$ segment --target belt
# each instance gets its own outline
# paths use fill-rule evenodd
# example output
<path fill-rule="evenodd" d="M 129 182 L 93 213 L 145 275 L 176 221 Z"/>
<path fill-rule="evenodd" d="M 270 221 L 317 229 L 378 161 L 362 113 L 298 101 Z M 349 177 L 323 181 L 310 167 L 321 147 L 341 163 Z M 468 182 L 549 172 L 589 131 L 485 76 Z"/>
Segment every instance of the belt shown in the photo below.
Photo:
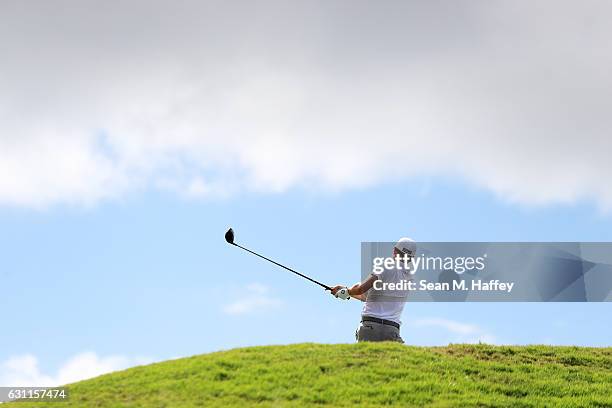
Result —
<path fill-rule="evenodd" d="M 396 327 L 398 329 L 400 328 L 400 324 L 396 322 L 380 318 L 378 318 L 370 316 L 362 316 L 361 321 L 364 322 L 374 322 L 379 323 L 384 325 L 388 325 Z"/>

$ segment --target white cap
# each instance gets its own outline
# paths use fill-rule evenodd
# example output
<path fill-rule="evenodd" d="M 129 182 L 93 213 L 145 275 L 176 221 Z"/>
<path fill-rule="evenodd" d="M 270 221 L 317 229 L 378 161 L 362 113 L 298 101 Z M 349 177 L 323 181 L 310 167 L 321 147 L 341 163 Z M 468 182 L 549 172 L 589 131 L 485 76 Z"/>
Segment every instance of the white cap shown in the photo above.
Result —
<path fill-rule="evenodd" d="M 402 237 L 396 244 L 394 248 L 401 252 L 401 253 L 406 254 L 409 256 L 413 257 L 416 255 L 416 251 L 417 247 L 416 243 L 413 239 L 405 237 Z"/>

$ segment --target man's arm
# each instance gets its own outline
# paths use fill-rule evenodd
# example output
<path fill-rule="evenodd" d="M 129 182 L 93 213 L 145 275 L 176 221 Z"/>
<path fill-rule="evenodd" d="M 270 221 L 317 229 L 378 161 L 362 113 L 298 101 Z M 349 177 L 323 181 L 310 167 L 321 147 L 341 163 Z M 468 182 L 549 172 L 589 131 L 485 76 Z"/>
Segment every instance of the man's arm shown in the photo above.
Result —
<path fill-rule="evenodd" d="M 361 294 L 350 294 L 352 293 L 351 291 L 352 289 L 355 293 L 358 289 L 360 285 L 360 283 L 356 283 L 356 284 L 352 286 L 349 290 L 349 294 L 350 296 L 363 302 L 365 302 L 367 297 L 367 296 L 365 293 Z"/>
<path fill-rule="evenodd" d="M 378 278 L 374 275 L 370 275 L 365 281 L 356 284 L 351 287 L 348 292 L 350 296 L 365 302 L 365 295 L 368 290 L 371 289 L 374 283 Z M 335 295 L 337 291 L 345 286 L 340 285 L 336 285 L 338 286 L 333 287 L 331 292 Z"/>

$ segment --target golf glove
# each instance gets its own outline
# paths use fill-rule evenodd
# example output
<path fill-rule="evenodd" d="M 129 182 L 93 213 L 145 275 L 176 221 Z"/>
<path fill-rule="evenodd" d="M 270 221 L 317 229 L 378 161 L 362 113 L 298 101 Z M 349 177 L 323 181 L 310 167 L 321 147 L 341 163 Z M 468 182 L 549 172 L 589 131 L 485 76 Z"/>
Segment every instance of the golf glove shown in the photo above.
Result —
<path fill-rule="evenodd" d="M 348 288 L 345 287 L 339 290 L 335 293 L 335 297 L 338 298 L 345 300 L 349 299 L 350 297 L 349 293 Z"/>

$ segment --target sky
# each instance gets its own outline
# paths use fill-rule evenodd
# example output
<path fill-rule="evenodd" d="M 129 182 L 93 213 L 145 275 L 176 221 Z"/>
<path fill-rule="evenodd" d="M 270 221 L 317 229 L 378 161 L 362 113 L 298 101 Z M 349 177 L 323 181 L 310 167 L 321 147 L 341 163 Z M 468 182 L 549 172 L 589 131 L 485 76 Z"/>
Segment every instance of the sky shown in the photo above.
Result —
<path fill-rule="evenodd" d="M 0 343 L 0 386 L 61 384 L 130 366 L 240 346 L 303 342 L 352 343 L 361 308 L 357 301 L 340 302 L 312 285 L 225 244 L 222 234 L 232 225 L 237 241 L 330 284 L 352 284 L 359 279 L 360 241 L 393 241 L 405 235 L 421 241 L 610 241 L 612 237 L 612 169 L 609 162 L 612 95 L 609 2 L 390 1 L 378 4 L 360 1 L 168 2 L 5 2 L 0 4 L 0 162 L 0 308 L 6 312 Z M 402 333 L 407 344 L 426 345 L 481 341 L 498 344 L 565 344 L 611 346 L 610 304 L 470 303 L 424 303 L 405 306 Z"/>

